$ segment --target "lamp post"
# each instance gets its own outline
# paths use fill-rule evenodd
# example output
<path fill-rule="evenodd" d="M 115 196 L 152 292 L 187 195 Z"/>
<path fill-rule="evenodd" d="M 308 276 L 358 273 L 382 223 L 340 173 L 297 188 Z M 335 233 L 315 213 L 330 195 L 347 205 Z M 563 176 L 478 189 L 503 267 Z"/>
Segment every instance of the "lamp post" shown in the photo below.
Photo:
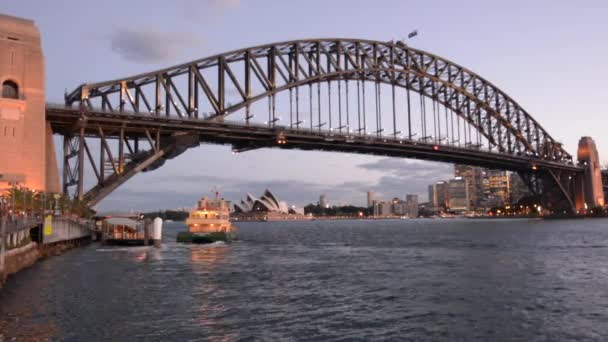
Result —
<path fill-rule="evenodd" d="M 4 282 L 5 274 L 5 266 L 4 268 L 5 260 L 5 247 L 6 225 L 6 211 L 7 213 L 6 206 L 6 199 L 2 198 L 0 204 L 3 209 L 0 216 L 0 284 Z"/>
<path fill-rule="evenodd" d="M 28 217 L 29 219 L 30 213 L 30 202 L 34 203 L 33 202 L 33 192 L 29 192 L 31 191 L 28 189 L 26 189 L 24 193 L 24 202 L 25 202 L 24 206 L 26 217 Z M 27 198 L 31 197 L 31 200 Z M 33 205 L 32 203 L 32 207 L 33 209 Z"/>
<path fill-rule="evenodd" d="M 59 211 L 58 202 L 59 197 L 60 199 L 60 195 L 56 193 L 56 194 L 53 195 L 53 196 L 55 200 L 55 211 L 54 215 L 57 216 L 61 213 L 57 212 Z"/>
<path fill-rule="evenodd" d="M 16 189 L 16 185 L 14 182 L 10 184 L 12 185 L 11 189 L 12 193 L 11 202 L 11 208 L 14 212 L 15 208 L 15 203 Z"/>
<path fill-rule="evenodd" d="M 42 215 L 44 218 L 46 211 L 46 192 L 41 192 L 41 202 L 42 200 L 41 209 Z"/>

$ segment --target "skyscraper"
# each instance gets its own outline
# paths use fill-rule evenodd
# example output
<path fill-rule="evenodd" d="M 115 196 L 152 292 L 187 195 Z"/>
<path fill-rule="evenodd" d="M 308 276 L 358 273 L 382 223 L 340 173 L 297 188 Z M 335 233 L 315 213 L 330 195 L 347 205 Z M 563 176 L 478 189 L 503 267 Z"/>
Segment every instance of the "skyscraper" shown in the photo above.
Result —
<path fill-rule="evenodd" d="M 433 184 L 429 185 L 428 189 L 429 197 L 429 202 L 433 208 L 432 210 L 437 212 L 445 210 L 448 205 L 448 197 L 449 199 L 448 190 L 448 185 L 445 181 L 440 181 Z"/>
<path fill-rule="evenodd" d="M 483 192 L 483 186 L 482 182 L 483 176 L 483 169 L 480 167 L 466 165 L 454 164 L 454 173 L 455 177 L 462 177 L 466 180 L 468 185 L 469 201 L 470 201 L 469 206 L 470 208 L 479 207 L 484 197 Z"/>
<path fill-rule="evenodd" d="M 375 193 L 372 191 L 368 191 L 367 194 L 367 206 L 368 208 L 373 207 L 375 198 Z"/>
<path fill-rule="evenodd" d="M 504 205 L 510 203 L 510 178 L 508 172 L 503 170 L 488 170 L 487 172 L 489 191 L 489 195 L 500 202 L 499 205 Z"/>
<path fill-rule="evenodd" d="M 377 217 L 384 217 L 393 215 L 393 202 L 391 201 L 374 201 L 373 208 L 373 215 Z"/>
<path fill-rule="evenodd" d="M 468 211 L 470 208 L 470 202 L 468 190 L 469 189 L 467 180 L 462 177 L 456 177 L 449 181 L 449 204 L 450 210 L 460 212 Z"/>
<path fill-rule="evenodd" d="M 418 195 L 412 194 L 407 194 L 406 197 L 407 214 L 410 218 L 414 218 L 418 217 Z"/>

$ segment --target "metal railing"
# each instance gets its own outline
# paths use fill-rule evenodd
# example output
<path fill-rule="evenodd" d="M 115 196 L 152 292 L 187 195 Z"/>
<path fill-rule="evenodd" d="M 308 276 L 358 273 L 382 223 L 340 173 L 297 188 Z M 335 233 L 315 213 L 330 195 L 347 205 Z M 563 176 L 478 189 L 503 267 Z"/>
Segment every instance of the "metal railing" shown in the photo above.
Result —
<path fill-rule="evenodd" d="M 13 219 L 13 218 L 8 217 L 5 221 L 6 228 L 5 229 L 6 233 L 8 234 L 19 231 L 36 227 L 42 223 L 42 219 L 38 217 L 25 217 Z"/>

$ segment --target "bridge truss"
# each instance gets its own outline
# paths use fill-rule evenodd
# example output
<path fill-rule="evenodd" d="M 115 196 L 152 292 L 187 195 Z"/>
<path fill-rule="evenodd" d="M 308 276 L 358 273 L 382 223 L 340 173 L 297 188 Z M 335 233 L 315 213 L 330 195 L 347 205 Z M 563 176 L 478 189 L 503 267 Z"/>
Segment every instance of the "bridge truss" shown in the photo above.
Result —
<path fill-rule="evenodd" d="M 313 149 L 395 156 L 452 162 L 513 170 L 523 175 L 533 189 L 551 198 L 550 202 L 573 207 L 573 179 L 581 170 L 557 141 L 517 103 L 494 85 L 467 69 L 440 57 L 408 46 L 402 43 L 347 39 L 317 39 L 292 41 L 258 46 L 217 55 L 174 67 L 117 80 L 83 85 L 66 95 L 66 107 L 49 107 L 46 114 L 55 131 L 64 135 L 64 190 L 93 205 L 136 173 L 160 166 L 162 162 L 201 142 L 232 144 L 235 151 L 266 147 Z M 98 183 L 90 190 L 84 191 L 84 164 L 87 159 L 92 166 Z M 90 138 L 100 140 L 98 157 L 93 157 L 87 142 Z"/>

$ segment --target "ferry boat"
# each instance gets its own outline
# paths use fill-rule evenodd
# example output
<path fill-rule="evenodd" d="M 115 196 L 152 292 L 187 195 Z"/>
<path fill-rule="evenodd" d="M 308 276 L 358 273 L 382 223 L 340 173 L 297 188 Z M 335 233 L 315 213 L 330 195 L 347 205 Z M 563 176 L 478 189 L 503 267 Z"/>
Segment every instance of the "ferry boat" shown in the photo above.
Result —
<path fill-rule="evenodd" d="M 218 241 L 230 241 L 236 237 L 236 229 L 230 221 L 230 202 L 223 199 L 218 199 L 217 193 L 215 199 L 209 199 L 206 197 L 201 198 L 197 203 L 197 207 L 189 212 L 188 217 L 185 222 L 188 227 L 188 232 L 178 233 L 177 242 L 208 243 Z"/>

